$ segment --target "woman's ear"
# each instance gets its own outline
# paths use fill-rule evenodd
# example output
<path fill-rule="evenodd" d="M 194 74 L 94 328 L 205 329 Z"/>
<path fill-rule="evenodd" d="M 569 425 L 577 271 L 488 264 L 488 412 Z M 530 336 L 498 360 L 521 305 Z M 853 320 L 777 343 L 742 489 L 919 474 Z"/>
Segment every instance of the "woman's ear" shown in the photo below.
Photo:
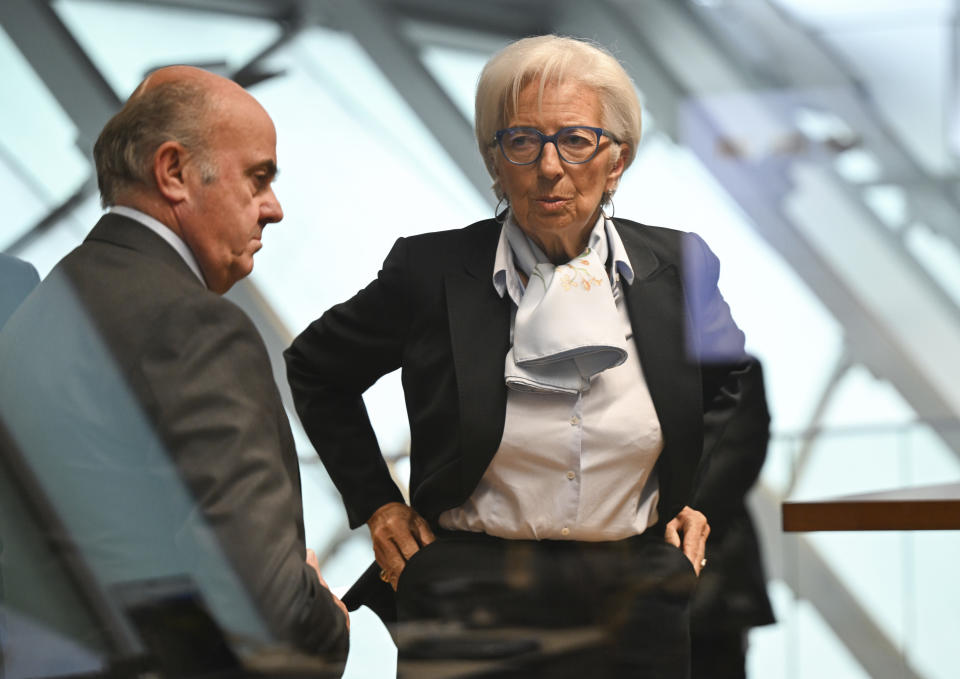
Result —
<path fill-rule="evenodd" d="M 626 161 L 629 156 L 630 150 L 630 146 L 624 142 L 619 145 L 620 151 L 617 158 L 612 164 L 609 170 L 605 187 L 607 191 L 611 191 L 615 190 L 626 165 Z"/>

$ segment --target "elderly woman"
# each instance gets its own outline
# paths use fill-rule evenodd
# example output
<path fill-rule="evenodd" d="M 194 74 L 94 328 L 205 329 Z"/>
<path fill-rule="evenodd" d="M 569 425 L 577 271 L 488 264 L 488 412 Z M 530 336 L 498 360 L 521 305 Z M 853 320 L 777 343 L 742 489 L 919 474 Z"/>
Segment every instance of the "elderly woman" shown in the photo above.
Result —
<path fill-rule="evenodd" d="M 601 653 L 588 656 L 589 676 L 688 676 L 687 597 L 702 566 L 708 526 L 704 515 L 688 507 L 703 447 L 704 427 L 720 424 L 735 401 L 743 338 L 717 289 L 718 261 L 698 236 L 613 218 L 612 198 L 622 174 L 634 159 L 640 134 L 640 108 L 632 81 L 615 59 L 590 43 L 546 35 L 514 42 L 492 58 L 480 77 L 476 98 L 477 142 L 504 208 L 496 217 L 459 229 L 398 239 L 375 282 L 307 327 L 285 354 L 299 416 L 345 503 L 351 527 L 368 524 L 377 562 L 353 589 L 354 603 L 382 604 L 392 585 L 403 616 L 454 618 L 471 625 L 594 626 L 602 631 Z M 381 376 L 400 367 L 411 432 L 410 506 L 390 477 L 365 410 L 361 394 Z M 523 657 L 523 644 L 508 644 L 499 650 Z"/>

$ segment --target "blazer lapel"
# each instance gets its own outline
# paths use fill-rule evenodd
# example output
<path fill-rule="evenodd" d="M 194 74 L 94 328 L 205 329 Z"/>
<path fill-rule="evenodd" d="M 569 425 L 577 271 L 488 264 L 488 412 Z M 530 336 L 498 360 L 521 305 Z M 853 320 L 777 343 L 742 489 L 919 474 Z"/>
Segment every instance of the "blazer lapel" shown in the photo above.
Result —
<path fill-rule="evenodd" d="M 499 446 L 502 436 L 506 410 L 506 389 L 504 381 L 504 362 L 509 346 L 510 303 L 508 298 L 499 297 L 492 283 L 493 266 L 499 231 L 491 227 L 479 247 L 465 248 L 463 255 L 464 269 L 446 274 L 445 281 L 447 312 L 458 394 L 462 459 L 462 483 L 469 494 L 475 488 Z"/>

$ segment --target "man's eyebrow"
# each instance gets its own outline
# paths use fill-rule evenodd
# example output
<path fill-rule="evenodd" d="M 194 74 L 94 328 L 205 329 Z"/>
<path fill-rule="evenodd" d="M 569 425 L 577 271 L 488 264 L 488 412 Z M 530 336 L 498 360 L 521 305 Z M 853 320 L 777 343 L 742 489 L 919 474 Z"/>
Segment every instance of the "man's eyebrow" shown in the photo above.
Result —
<path fill-rule="evenodd" d="M 260 172 L 266 172 L 271 179 L 275 179 L 279 173 L 279 169 L 273 160 L 266 160 L 252 166 L 246 170 L 246 175 L 251 176 Z"/>

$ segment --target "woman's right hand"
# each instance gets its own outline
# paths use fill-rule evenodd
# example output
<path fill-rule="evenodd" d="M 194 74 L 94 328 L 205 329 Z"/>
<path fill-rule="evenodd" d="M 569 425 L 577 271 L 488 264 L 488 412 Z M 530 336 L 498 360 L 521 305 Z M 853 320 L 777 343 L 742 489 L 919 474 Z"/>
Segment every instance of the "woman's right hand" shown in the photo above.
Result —
<path fill-rule="evenodd" d="M 399 577 L 405 566 L 407 560 L 421 548 L 433 542 L 435 537 L 426 520 L 408 505 L 398 502 L 391 502 L 382 506 L 373 513 L 367 522 L 371 534 L 376 560 L 381 569 L 381 577 L 396 590 Z"/>

